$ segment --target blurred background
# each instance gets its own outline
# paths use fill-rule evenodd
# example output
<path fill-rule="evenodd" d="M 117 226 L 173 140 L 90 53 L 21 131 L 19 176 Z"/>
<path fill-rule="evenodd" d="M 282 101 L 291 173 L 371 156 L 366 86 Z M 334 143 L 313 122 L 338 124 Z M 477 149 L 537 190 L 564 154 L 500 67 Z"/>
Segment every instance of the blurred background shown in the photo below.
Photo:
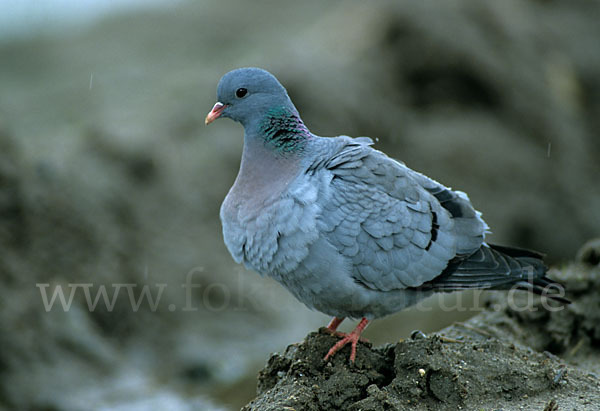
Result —
<path fill-rule="evenodd" d="M 214 103 L 217 82 L 226 71 L 246 65 L 267 68 L 283 82 L 310 129 L 319 135 L 366 135 L 377 139 L 376 147 L 443 183 L 466 192 L 494 231 L 488 241 L 545 251 L 552 265 L 571 259 L 580 245 L 600 232 L 600 2 L 581 0 L 489 0 L 341 2 L 214 1 L 118 0 L 0 1 L 0 408 L 58 410 L 103 409 L 237 409 L 255 396 L 255 376 L 272 352 L 281 351 L 330 319 L 305 308 L 277 284 L 234 264 L 222 242 L 218 208 L 237 174 L 242 146 L 242 127 L 225 119 L 205 128 L 202 120 Z M 372 324 L 365 336 L 376 344 L 395 341 L 418 329 L 429 332 L 473 315 L 481 294 L 460 294 L 439 298 Z"/>

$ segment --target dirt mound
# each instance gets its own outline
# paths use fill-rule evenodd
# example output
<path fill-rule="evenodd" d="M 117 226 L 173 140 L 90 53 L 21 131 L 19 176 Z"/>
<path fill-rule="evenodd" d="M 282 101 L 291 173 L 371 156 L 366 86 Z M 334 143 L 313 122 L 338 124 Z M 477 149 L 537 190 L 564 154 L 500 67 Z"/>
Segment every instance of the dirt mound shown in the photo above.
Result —
<path fill-rule="evenodd" d="M 283 354 L 274 354 L 259 375 L 257 398 L 243 410 L 268 410 L 291 409 L 315 410 L 330 409 L 365 410 L 402 409 L 434 410 L 479 409 L 592 409 L 600 402 L 600 352 L 598 348 L 600 325 L 598 318 L 600 297 L 600 267 L 579 262 L 551 274 L 573 288 L 568 295 L 574 302 L 565 308 L 560 306 L 543 309 L 541 300 L 526 309 L 528 294 L 517 295 L 493 294 L 488 301 L 488 309 L 465 323 L 455 324 L 430 337 L 416 331 L 411 339 L 376 348 L 367 343 L 360 343 L 355 364 L 348 363 L 349 347 L 345 348 L 329 362 L 323 362 L 324 355 L 337 339 L 323 330 L 309 334 L 303 342 L 289 346 Z M 584 251 L 580 255 L 595 255 L 594 251 Z"/>

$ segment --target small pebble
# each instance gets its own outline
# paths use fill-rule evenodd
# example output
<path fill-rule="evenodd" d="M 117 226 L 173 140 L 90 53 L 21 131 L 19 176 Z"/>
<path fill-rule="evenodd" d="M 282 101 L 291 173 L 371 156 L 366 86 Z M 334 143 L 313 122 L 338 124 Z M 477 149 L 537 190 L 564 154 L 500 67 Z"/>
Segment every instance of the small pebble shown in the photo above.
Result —
<path fill-rule="evenodd" d="M 562 366 L 561 366 L 555 375 L 554 379 L 553 380 L 553 384 L 566 383 L 566 381 L 561 381 L 566 375 L 568 371 L 567 371 L 566 367 Z"/>
<path fill-rule="evenodd" d="M 367 387 L 367 393 L 372 396 L 373 396 L 380 392 L 379 386 L 378 388 L 376 384 L 372 384 Z"/>
<path fill-rule="evenodd" d="M 419 330 L 415 330 L 411 332 L 410 337 L 413 340 L 418 340 L 427 338 L 426 334 Z"/>

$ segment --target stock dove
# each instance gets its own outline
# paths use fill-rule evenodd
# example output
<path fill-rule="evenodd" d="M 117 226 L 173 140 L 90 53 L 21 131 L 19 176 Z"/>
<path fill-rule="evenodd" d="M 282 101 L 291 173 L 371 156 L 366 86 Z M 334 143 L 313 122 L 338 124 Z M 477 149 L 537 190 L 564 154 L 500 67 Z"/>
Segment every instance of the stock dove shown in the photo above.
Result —
<path fill-rule="evenodd" d="M 259 68 L 240 68 L 225 74 L 219 82 L 217 92 L 218 101 L 206 117 L 206 125 L 223 116 L 241 123 L 244 128 L 244 145 L 239 173 L 222 205 L 220 213 L 225 243 L 234 260 L 259 273 L 275 279 L 307 306 L 334 317 L 327 329 L 343 338 L 325 355 L 326 360 L 347 343 L 351 344 L 350 360 L 354 361 L 360 335 L 370 320 L 396 312 L 414 304 L 434 293 L 470 289 L 506 289 L 517 287 L 541 294 L 554 282 L 545 277 L 546 269 L 539 253 L 489 244 L 484 242 L 487 226 L 464 192 L 454 191 L 374 149 L 371 138 L 321 137 L 309 132 L 285 89 L 273 75 Z M 335 332 L 344 317 L 362 319 L 351 333 Z M 562 297 L 554 293 L 549 296 L 561 301 Z"/>

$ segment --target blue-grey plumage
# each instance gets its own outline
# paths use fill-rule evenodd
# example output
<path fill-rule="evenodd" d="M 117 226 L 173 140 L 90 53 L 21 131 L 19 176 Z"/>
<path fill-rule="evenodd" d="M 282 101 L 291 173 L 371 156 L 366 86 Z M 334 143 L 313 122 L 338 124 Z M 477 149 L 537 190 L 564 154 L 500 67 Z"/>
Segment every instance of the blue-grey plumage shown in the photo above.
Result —
<path fill-rule="evenodd" d="M 373 148 L 371 139 L 342 136 L 326 138 L 313 135 L 304 124 L 282 85 L 268 72 L 255 68 L 243 68 L 227 73 L 219 83 L 217 92 L 219 101 L 206 118 L 207 124 L 219 117 L 228 117 L 244 125 L 244 148 L 239 173 L 221 208 L 221 216 L 225 244 L 236 262 L 278 281 L 307 306 L 336 317 L 328 328 L 333 332 L 344 317 L 363 318 L 356 330 L 349 334 L 328 353 L 327 358 L 348 342 L 352 343 L 352 361 L 360 334 L 369 320 L 399 311 L 438 291 L 451 291 L 472 288 L 508 288 L 515 284 L 536 291 L 536 287 L 547 284 L 544 265 L 538 253 L 487 245 L 484 241 L 488 227 L 465 193 L 453 190 L 413 170 Z M 526 286 L 528 275 L 534 280 Z"/>

